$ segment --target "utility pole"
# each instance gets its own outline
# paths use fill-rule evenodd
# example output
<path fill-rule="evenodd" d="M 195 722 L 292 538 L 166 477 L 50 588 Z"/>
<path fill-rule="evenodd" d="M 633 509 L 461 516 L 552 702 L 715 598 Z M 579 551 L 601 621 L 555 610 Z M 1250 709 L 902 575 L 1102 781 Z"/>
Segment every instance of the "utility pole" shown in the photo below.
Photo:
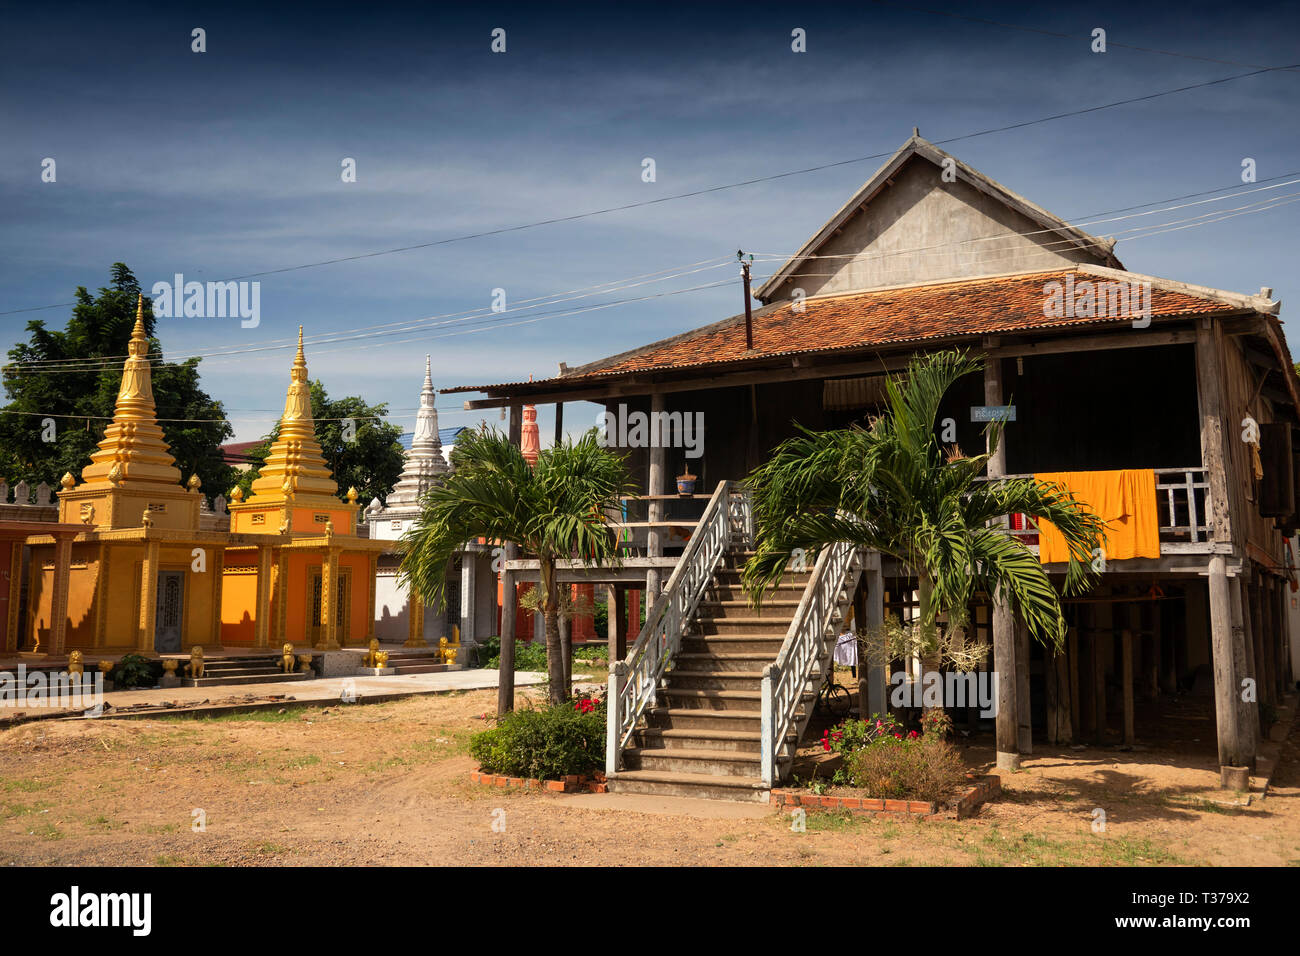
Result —
<path fill-rule="evenodd" d="M 753 260 L 753 254 L 746 256 L 742 250 L 737 252 L 737 257 L 741 264 L 744 287 L 744 299 L 746 323 L 746 351 L 754 351 L 753 340 L 752 307 L 750 266 Z"/>

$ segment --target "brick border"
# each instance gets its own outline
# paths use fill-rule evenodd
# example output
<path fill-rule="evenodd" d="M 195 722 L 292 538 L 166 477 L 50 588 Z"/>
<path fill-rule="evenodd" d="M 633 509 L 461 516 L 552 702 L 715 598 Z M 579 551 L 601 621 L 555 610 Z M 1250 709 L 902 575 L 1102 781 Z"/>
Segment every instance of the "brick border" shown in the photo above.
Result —
<path fill-rule="evenodd" d="M 546 792 L 584 793 L 606 793 L 607 789 L 605 774 L 601 771 L 590 777 L 583 775 L 568 775 L 558 780 L 545 780 L 534 778 L 521 778 L 485 773 L 478 766 L 469 772 L 471 782 L 490 787 L 522 789 Z"/>
<path fill-rule="evenodd" d="M 778 808 L 795 807 L 822 809 L 839 809 L 872 815 L 885 815 L 923 819 L 936 819 L 943 813 L 935 802 L 888 799 L 846 797 L 812 794 L 807 790 L 773 789 L 771 793 L 771 803 Z M 947 810 L 955 810 L 957 819 L 965 819 L 974 816 L 982 805 L 1001 793 L 1001 780 L 996 774 L 980 778 L 971 778 L 972 786 L 948 805 Z"/>

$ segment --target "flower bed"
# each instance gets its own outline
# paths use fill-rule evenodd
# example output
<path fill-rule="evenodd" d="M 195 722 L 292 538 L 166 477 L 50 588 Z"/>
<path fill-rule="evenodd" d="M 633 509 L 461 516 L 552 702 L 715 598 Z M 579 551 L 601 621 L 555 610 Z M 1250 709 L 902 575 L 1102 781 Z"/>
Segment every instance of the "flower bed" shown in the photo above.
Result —
<path fill-rule="evenodd" d="M 956 813 L 957 819 L 964 819 L 974 815 L 982 805 L 997 796 L 1002 790 L 999 776 L 978 777 L 969 774 L 967 784 L 950 800 L 943 803 L 928 801 L 877 798 L 831 793 L 815 794 L 809 788 L 789 789 L 774 789 L 771 793 L 773 804 L 779 808 L 793 807 L 839 809 L 868 813 L 872 815 L 881 814 L 929 818 L 937 816 L 945 810 Z"/>
<path fill-rule="evenodd" d="M 891 715 L 873 715 L 869 720 L 849 720 L 824 732 L 821 739 L 822 757 L 804 787 L 773 790 L 773 802 L 780 806 L 829 807 L 869 812 L 932 816 L 944 808 L 956 808 L 959 817 L 969 815 L 1001 788 L 997 777 L 988 782 L 970 775 L 956 750 L 947 741 L 951 721 L 939 710 L 924 715 L 921 732 L 906 729 Z"/>
<path fill-rule="evenodd" d="M 469 773 L 471 781 L 482 785 L 500 788 L 511 788 L 555 792 L 575 792 L 606 793 L 607 789 L 604 773 L 598 772 L 591 776 L 581 775 L 566 775 L 563 779 L 547 780 L 536 778 L 520 778 L 482 772 L 481 768 L 476 768 Z"/>

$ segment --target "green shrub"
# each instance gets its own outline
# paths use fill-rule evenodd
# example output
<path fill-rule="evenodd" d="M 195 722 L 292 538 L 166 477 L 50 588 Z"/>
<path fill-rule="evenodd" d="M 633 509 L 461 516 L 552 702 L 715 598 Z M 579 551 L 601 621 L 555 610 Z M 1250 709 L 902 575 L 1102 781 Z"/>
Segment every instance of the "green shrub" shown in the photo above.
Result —
<path fill-rule="evenodd" d="M 495 667 L 499 661 L 500 643 L 500 636 L 493 635 L 482 639 L 476 645 L 476 657 L 477 665 L 481 667 Z"/>
<path fill-rule="evenodd" d="M 140 654 L 132 652 L 125 655 L 121 658 L 110 672 L 110 676 L 116 687 L 121 688 L 152 686 L 158 681 L 153 664 Z"/>
<path fill-rule="evenodd" d="M 527 641 L 515 640 L 515 656 L 514 667 L 516 671 L 547 671 L 547 654 L 545 642 L 537 640 L 531 642 Z M 495 653 L 489 657 L 486 666 L 490 668 L 498 668 L 500 664 L 500 639 L 496 638 Z"/>
<path fill-rule="evenodd" d="M 570 774 L 588 774 L 604 767 L 606 732 L 605 706 L 599 702 L 581 698 L 541 709 L 526 708 L 513 711 L 500 719 L 496 727 L 477 734 L 470 741 L 470 752 L 485 772 L 516 777 L 544 779 L 557 779 Z"/>
<path fill-rule="evenodd" d="M 608 646 L 599 644 L 590 644 L 573 649 L 573 659 L 577 661 L 584 661 L 604 669 L 608 668 Z"/>
<path fill-rule="evenodd" d="M 965 766 L 956 750 L 940 736 L 902 737 L 886 734 L 878 737 L 868 745 L 846 756 L 845 765 L 849 781 L 875 798 L 892 798 L 939 802 L 949 796 L 965 780 Z"/>

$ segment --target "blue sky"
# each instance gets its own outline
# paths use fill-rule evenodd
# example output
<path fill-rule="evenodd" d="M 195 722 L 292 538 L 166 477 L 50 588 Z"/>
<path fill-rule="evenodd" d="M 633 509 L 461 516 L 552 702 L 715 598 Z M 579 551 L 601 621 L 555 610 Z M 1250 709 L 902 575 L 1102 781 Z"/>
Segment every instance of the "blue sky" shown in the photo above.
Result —
<path fill-rule="evenodd" d="M 275 270 L 581 213 L 893 150 L 917 127 L 932 141 L 1251 71 L 1300 62 L 1297 7 L 1195 3 L 1129 9 L 1127 4 L 962 6 L 934 0 L 934 8 L 1067 35 L 1066 39 L 909 9 L 907 4 L 781 5 L 476 6 L 461 10 L 344 5 L 278 10 L 262 5 L 151 9 L 95 4 L 7 9 L 0 59 L 0 313 L 0 347 L 20 340 L 30 317 L 61 327 L 68 309 L 14 312 L 69 301 L 75 287 L 105 285 L 111 262 L 126 261 L 147 288 L 178 273 L 198 282 Z M 236 319 L 160 318 L 157 331 L 168 356 L 286 344 L 305 325 L 309 367 L 331 393 L 389 402 L 403 427 L 412 425 L 427 352 L 438 388 L 540 377 L 741 311 L 740 285 L 678 291 L 735 278 L 734 263 L 685 275 L 690 265 L 736 252 L 791 254 L 880 164 L 875 159 L 620 212 L 410 251 L 261 276 L 261 326 L 244 330 Z M 1300 72 L 1276 72 L 946 145 L 945 149 L 1065 219 L 1241 184 L 1241 159 L 1254 158 L 1259 180 L 1300 171 Z M 1271 285 L 1287 316 L 1300 288 L 1296 267 L 1298 202 L 1272 210 L 1120 243 L 1116 252 L 1131 270 L 1247 293 Z M 204 387 L 225 404 L 241 441 L 265 434 L 281 408 L 291 352 L 270 349 L 204 359 Z M 344 342 L 321 342 L 334 334 L 489 308 L 494 288 L 506 289 L 506 305 L 658 271 L 674 277 L 569 303 L 568 308 L 664 291 L 679 294 L 522 324 L 523 312 Z M 474 424 L 482 415 L 458 412 L 462 395 L 439 398 L 443 425 Z M 1221 63 L 1120 48 L 1118 42 L 1234 62 Z M 594 406 L 566 409 L 566 427 L 585 426 Z M 1089 50 L 1094 27 L 1113 43 L 1103 55 Z M 790 51 L 792 29 L 807 30 L 807 53 Z M 206 29 L 207 52 L 191 53 L 192 28 Z M 57 183 L 41 182 L 43 158 L 57 160 Z M 506 53 L 491 53 L 491 30 L 506 29 Z M 357 182 L 341 182 L 342 158 L 356 159 Z M 656 182 L 642 182 L 643 158 L 655 159 Z M 1172 222 L 1205 207 L 1141 220 Z M 541 408 L 540 425 L 549 438 L 551 409 Z M 1135 223 L 1095 228 L 1103 236 Z"/>

